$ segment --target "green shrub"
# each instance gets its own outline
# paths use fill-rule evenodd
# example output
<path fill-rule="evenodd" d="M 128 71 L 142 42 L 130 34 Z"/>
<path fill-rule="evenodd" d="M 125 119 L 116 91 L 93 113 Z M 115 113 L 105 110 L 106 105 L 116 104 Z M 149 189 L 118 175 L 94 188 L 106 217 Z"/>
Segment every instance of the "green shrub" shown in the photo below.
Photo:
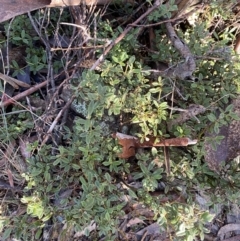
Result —
<path fill-rule="evenodd" d="M 223 179 L 210 170 L 204 162 L 203 135 L 212 128 L 216 131 L 235 117 L 230 102 L 237 93 L 239 69 L 230 52 L 221 52 L 221 57 L 217 50 L 224 48 L 231 35 L 231 30 L 226 30 L 217 37 L 217 32 L 211 35 L 207 29 L 210 23 L 206 22 L 194 25 L 185 32 L 178 30 L 179 36 L 185 40 L 192 52 L 196 56 L 197 68 L 194 74 L 199 80 L 195 82 L 170 80 L 166 78 L 151 79 L 148 64 L 152 61 L 168 61 L 171 65 L 179 63 L 181 57 L 169 43 L 164 28 L 155 30 L 158 53 L 150 54 L 145 58 L 139 58 L 140 43 L 136 36 L 138 30 L 134 29 L 108 54 L 100 72 L 85 70 L 80 78 L 72 79 L 72 88 L 76 97 L 76 104 L 85 103 L 84 118 L 76 117 L 71 130 L 66 126 L 62 132 L 64 145 L 56 146 L 52 144 L 41 145 L 41 143 L 35 142 L 29 145 L 29 151 L 33 154 L 27 160 L 27 172 L 21 173 L 26 183 L 23 196 L 16 201 L 21 205 L 25 205 L 27 213 L 9 218 L 0 223 L 1 230 L 5 226 L 4 239 L 12 235 L 18 239 L 29 240 L 39 239 L 50 220 L 55 225 L 66 225 L 66 229 L 61 231 L 61 235 L 69 235 L 68 231 L 81 231 L 94 220 L 98 226 L 95 232 L 90 234 L 86 230 L 86 236 L 97 237 L 105 236 L 107 241 L 116 239 L 120 219 L 125 215 L 123 208 L 127 203 L 122 198 L 127 195 L 131 201 L 142 203 L 154 212 L 154 221 L 158 222 L 162 230 L 173 230 L 176 236 L 172 240 L 193 240 L 198 236 L 203 240 L 207 222 L 212 222 L 213 216 L 208 209 L 218 204 L 238 203 L 239 197 L 238 189 L 239 183 L 238 165 L 234 162 L 226 171 Z M 164 170 L 164 154 L 162 148 L 150 148 L 137 154 L 135 161 L 119 159 L 120 147 L 110 134 L 120 128 L 120 116 L 129 128 L 129 133 L 142 139 L 149 135 L 165 137 L 179 137 L 186 136 L 199 139 L 199 143 L 193 147 L 179 148 L 170 148 L 171 174 L 167 176 Z M 47 63 L 47 58 L 43 48 L 35 49 L 29 33 L 28 19 L 25 15 L 15 19 L 11 27 L 11 41 L 16 45 L 28 45 L 27 60 L 31 67 L 31 71 L 36 72 L 45 67 Z M 10 140 L 33 128 L 30 115 L 25 113 L 17 121 L 11 116 L 3 116 L 0 136 L 3 147 Z M 203 105 L 208 110 L 199 116 L 199 124 L 194 118 L 168 131 L 167 125 L 172 119 L 176 119 L 179 113 L 175 112 L 170 115 L 169 106 L 173 105 L 186 110 L 189 104 Z M 97 33 L 99 38 L 115 38 L 123 31 L 121 27 L 114 28 L 109 21 L 100 20 Z M 169 16 L 177 7 L 170 1 L 170 9 L 161 8 L 150 15 L 149 19 L 157 21 L 163 16 Z M 120 185 L 129 173 L 133 176 L 133 180 L 142 184 L 138 189 L 131 187 L 124 189 Z M 201 210 L 195 198 L 196 191 L 207 195 L 209 199 L 206 210 Z M 150 195 L 157 188 L 160 181 L 165 183 L 164 192 L 156 196 Z M 216 11 L 223 16 L 221 11 L 214 8 L 208 12 L 213 17 Z M 57 14 L 52 13 L 51 21 L 58 21 Z M 212 110 L 217 108 L 221 111 L 218 117 Z M 181 94 L 177 95 L 174 91 L 173 83 Z M 52 64 L 57 66 L 61 62 L 56 61 Z M 69 19 L 67 13 L 62 19 Z M 167 196 L 167 202 L 161 201 Z M 173 192 L 179 198 L 174 198 Z"/>

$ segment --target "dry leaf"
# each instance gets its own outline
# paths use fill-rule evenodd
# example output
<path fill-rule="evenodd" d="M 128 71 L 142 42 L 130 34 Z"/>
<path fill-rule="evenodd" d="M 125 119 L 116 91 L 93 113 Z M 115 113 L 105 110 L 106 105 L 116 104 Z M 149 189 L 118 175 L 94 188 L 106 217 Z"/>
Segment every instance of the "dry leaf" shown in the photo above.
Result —
<path fill-rule="evenodd" d="M 129 220 L 127 224 L 127 227 L 130 227 L 137 224 L 141 223 L 145 224 L 146 223 L 142 220 L 138 218 L 133 218 Z"/>
<path fill-rule="evenodd" d="M 29 87 L 31 86 L 26 83 L 18 80 L 9 76 L 5 75 L 1 73 L 0 74 L 0 79 L 4 80 L 5 81 L 11 85 L 16 89 L 19 89 L 19 86 L 28 88 Z"/>
<path fill-rule="evenodd" d="M 141 216 L 145 218 L 146 219 L 152 220 L 154 216 L 154 212 L 152 210 L 140 203 L 136 203 L 132 205 L 131 206 L 132 211 L 131 212 L 133 216 Z"/>
<path fill-rule="evenodd" d="M 30 158 L 31 156 L 31 152 L 27 150 L 27 145 L 30 143 L 26 140 L 22 140 L 24 139 L 19 138 L 19 145 L 22 157 L 25 159 Z"/>
<path fill-rule="evenodd" d="M 13 187 L 14 187 L 13 175 L 12 174 L 11 170 L 7 169 L 7 173 L 10 186 Z"/>
<path fill-rule="evenodd" d="M 5 150 L 3 158 L 0 161 L 1 165 L 5 166 L 4 165 L 9 162 L 9 158 L 10 160 L 13 154 L 14 156 L 14 148 L 16 147 L 16 143 L 15 140 L 14 140 L 10 142 L 7 146 L 6 150 Z"/>
<path fill-rule="evenodd" d="M 240 54 L 240 36 L 237 36 L 235 42 L 234 50 L 236 54 Z"/>
<path fill-rule="evenodd" d="M 113 134 L 113 137 L 118 139 L 119 144 L 123 147 L 122 149 L 122 153 L 120 154 L 119 155 L 120 158 L 126 159 L 130 157 L 135 156 L 136 152 L 136 147 L 137 149 L 136 143 L 138 139 L 135 137 L 128 135 L 127 135 L 120 133 L 117 132 L 116 134 Z"/>
<path fill-rule="evenodd" d="M 95 221 L 93 219 L 88 226 L 81 231 L 75 233 L 74 238 L 78 238 L 84 235 L 86 233 L 87 229 L 89 233 L 95 230 L 97 226 L 96 225 Z"/>

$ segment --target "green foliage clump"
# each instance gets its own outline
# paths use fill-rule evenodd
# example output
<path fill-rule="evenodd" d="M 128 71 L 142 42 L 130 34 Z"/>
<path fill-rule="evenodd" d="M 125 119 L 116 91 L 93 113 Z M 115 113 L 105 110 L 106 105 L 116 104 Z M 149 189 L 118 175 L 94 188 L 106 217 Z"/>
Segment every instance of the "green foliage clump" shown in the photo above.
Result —
<path fill-rule="evenodd" d="M 48 143 L 40 147 L 41 143 L 35 142 L 29 145 L 29 151 L 32 155 L 27 160 L 27 171 L 21 175 L 27 183 L 20 203 L 26 205 L 26 213 L 6 220 L 0 224 L 1 229 L 5 226 L 4 239 L 12 234 L 19 239 L 27 240 L 39 238 L 50 221 L 55 225 L 65 226 L 60 235 L 67 235 L 72 230 L 76 232 L 84 230 L 93 221 L 98 225 L 93 235 L 87 228 L 84 234 L 91 238 L 104 236 L 111 241 L 117 238 L 119 219 L 124 216 L 124 208 L 127 203 L 126 197 L 132 202 L 142 203 L 155 213 L 153 218 L 160 226 L 162 230 L 174 230 L 176 237 L 172 240 L 193 240 L 197 237 L 204 240 L 204 233 L 208 232 L 206 224 L 214 219 L 208 209 L 220 203 L 225 205 L 229 202 L 239 203 L 239 182 L 238 165 L 234 161 L 232 166 L 226 169 L 223 179 L 209 169 L 204 160 L 203 138 L 205 133 L 213 129 L 218 133 L 220 127 L 237 117 L 232 110 L 231 100 L 237 93 L 239 70 L 229 51 L 219 53 L 231 36 L 231 32 L 226 30 L 219 37 L 216 33 L 211 35 L 207 30 L 208 23 L 199 23 L 183 33 L 180 29 L 178 33 L 186 42 L 196 58 L 197 68 L 194 74 L 198 81 L 194 82 L 174 80 L 162 77 L 152 80 L 149 65 L 151 61 L 167 61 L 173 65 L 179 63 L 181 57 L 172 46 L 168 45 L 168 39 L 163 28 L 155 31 L 156 39 L 160 39 L 156 46 L 158 51 L 150 54 L 144 59 L 139 57 L 140 43 L 136 37 L 138 30 L 133 30 L 108 54 L 100 72 L 84 70 L 80 78 L 74 79 L 72 88 L 77 102 L 86 101 L 86 113 L 84 118 L 76 117 L 71 130 L 65 126 L 62 132 L 65 145 L 56 146 Z M 164 170 L 164 154 L 162 149 L 153 147 L 138 153 L 134 161 L 121 159 L 118 155 L 121 149 L 117 142 L 110 134 L 120 128 L 119 116 L 130 126 L 129 134 L 140 137 L 141 141 L 149 135 L 158 136 L 163 138 L 188 136 L 199 140 L 199 144 L 192 147 L 180 148 L 170 148 L 171 173 L 168 177 Z M 43 48 L 35 49 L 26 17 L 19 17 L 18 24 L 12 23 L 12 42 L 17 45 L 28 44 L 27 59 L 34 73 L 46 66 L 47 58 Z M 4 143 L 34 127 L 28 120 L 30 116 L 24 114 L 17 123 L 9 116 L 4 117 L 2 121 L 8 127 L 1 129 L 0 138 Z M 168 130 L 167 124 L 178 117 L 178 112 L 170 113 L 170 106 L 174 105 L 182 109 L 187 109 L 190 103 L 205 106 L 207 111 L 198 117 L 199 124 L 195 119 L 191 119 Z M 100 20 L 98 38 L 115 38 L 124 30 L 120 27 L 113 28 L 110 22 Z M 169 16 L 177 9 L 171 0 L 168 9 L 163 7 L 151 14 L 148 19 L 157 21 L 163 16 Z M 197 191 L 209 196 L 207 207 L 204 211 L 196 201 Z M 131 173 L 134 182 L 142 183 L 137 189 L 124 182 Z M 157 196 L 151 194 L 157 189 L 160 182 L 165 182 L 164 191 Z M 57 14 L 52 14 L 51 21 L 58 20 Z M 214 113 L 215 108 L 219 109 L 220 115 Z M 210 14 L 214 15 L 215 7 Z M 177 87 L 179 95 L 174 91 Z M 56 66 L 60 63 L 53 62 Z M 122 188 L 123 184 L 128 188 Z M 107 129 L 103 129 L 103 124 Z"/>

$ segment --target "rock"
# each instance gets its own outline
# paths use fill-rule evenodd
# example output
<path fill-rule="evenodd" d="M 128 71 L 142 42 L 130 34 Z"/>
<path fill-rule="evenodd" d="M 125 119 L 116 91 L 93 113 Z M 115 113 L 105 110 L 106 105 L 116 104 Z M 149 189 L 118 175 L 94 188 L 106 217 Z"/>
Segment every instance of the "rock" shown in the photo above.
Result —
<path fill-rule="evenodd" d="M 208 133 L 204 136 L 208 137 L 204 144 L 205 152 L 205 161 L 207 162 L 210 169 L 217 172 L 221 169 L 221 164 L 228 162 L 229 162 L 235 158 L 240 155 L 240 121 L 238 120 L 232 120 L 229 124 L 221 127 L 219 133 L 217 134 L 214 132 Z M 235 99 L 234 99 L 232 103 L 234 107 L 232 111 L 238 115 L 240 119 L 240 96 L 239 96 Z M 216 148 L 214 148 L 213 141 L 213 139 L 218 136 L 224 136 L 220 143 L 216 144 Z"/>
<path fill-rule="evenodd" d="M 211 170 L 218 171 L 220 168 L 221 163 L 225 162 L 228 160 L 228 156 L 229 156 L 227 144 L 228 128 L 227 126 L 222 126 L 220 129 L 219 133 L 217 135 L 215 132 L 209 133 L 204 136 L 208 138 L 204 143 L 205 153 L 205 160 Z M 225 138 L 221 140 L 222 141 L 218 144 L 214 143 L 213 139 L 217 136 L 224 136 Z M 216 148 L 215 150 L 215 146 L 216 144 Z"/>

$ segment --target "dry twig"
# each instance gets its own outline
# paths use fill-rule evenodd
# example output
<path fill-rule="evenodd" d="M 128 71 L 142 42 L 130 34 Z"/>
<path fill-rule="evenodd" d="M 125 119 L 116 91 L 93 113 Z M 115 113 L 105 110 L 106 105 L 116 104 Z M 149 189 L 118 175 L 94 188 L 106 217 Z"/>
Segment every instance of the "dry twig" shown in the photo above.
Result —
<path fill-rule="evenodd" d="M 54 129 L 58 122 L 60 118 L 63 114 L 66 109 L 69 108 L 69 107 L 74 99 L 75 97 L 76 96 L 72 96 L 72 97 L 65 105 L 58 114 L 52 123 L 44 139 L 41 144 L 42 147 L 48 140 L 50 135 Z"/>

